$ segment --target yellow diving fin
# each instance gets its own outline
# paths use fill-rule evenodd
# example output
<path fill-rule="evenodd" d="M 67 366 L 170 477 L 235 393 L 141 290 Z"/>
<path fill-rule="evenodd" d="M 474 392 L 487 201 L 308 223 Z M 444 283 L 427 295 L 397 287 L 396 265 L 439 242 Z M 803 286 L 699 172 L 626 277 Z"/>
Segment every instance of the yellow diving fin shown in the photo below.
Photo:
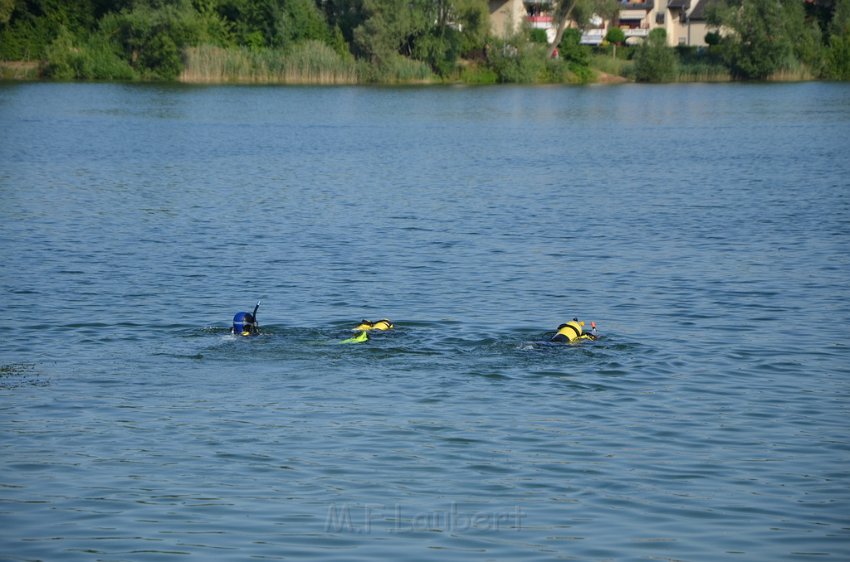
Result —
<path fill-rule="evenodd" d="M 338 343 L 359 343 L 368 341 L 369 339 L 368 333 L 365 331 L 363 331 L 350 338 L 344 339 Z"/>

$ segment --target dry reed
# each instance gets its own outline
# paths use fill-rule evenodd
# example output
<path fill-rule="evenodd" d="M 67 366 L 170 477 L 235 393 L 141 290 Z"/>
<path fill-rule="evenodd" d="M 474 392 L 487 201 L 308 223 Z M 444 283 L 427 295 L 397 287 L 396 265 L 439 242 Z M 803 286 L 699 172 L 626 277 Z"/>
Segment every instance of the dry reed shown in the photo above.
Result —
<path fill-rule="evenodd" d="M 208 45 L 188 48 L 184 54 L 184 69 L 179 78 L 182 82 L 193 83 L 298 84 L 333 85 L 355 84 L 359 81 L 354 61 L 346 61 L 329 47 L 321 42 L 310 41 L 299 45 L 290 51 L 266 49 L 252 50 L 244 47 L 227 49 Z"/>

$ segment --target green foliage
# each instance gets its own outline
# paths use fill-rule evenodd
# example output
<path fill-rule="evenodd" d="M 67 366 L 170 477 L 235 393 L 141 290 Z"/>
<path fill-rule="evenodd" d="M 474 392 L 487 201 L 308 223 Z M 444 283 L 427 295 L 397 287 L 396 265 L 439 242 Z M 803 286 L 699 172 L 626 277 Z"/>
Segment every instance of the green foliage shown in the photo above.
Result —
<path fill-rule="evenodd" d="M 545 81 L 546 75 L 546 48 L 541 45 L 526 43 L 514 40 L 514 42 L 506 41 L 496 41 L 488 50 L 488 64 L 491 70 L 495 72 L 498 77 L 498 81 L 502 83 L 533 83 L 539 81 Z"/>
<path fill-rule="evenodd" d="M 580 44 L 582 34 L 580 30 L 574 28 L 570 28 L 565 31 L 558 47 L 560 59 L 569 64 L 573 65 L 574 69 L 578 67 L 585 67 L 589 69 L 591 48 L 588 46 Z"/>
<path fill-rule="evenodd" d="M 448 76 L 454 71 L 461 47 L 460 34 L 453 29 L 447 28 L 442 30 L 434 29 L 416 38 L 413 44 L 412 54 L 415 59 L 428 63 L 440 76 Z"/>
<path fill-rule="evenodd" d="M 784 7 L 784 31 L 791 44 L 791 52 L 788 60 L 783 66 L 787 68 L 800 67 L 807 68 L 813 75 L 821 75 L 824 62 L 824 43 L 820 26 L 816 20 L 808 18 L 803 3 L 790 2 Z"/>
<path fill-rule="evenodd" d="M 830 36 L 826 51 L 823 75 L 829 79 L 840 80 L 850 80 L 850 0 L 836 0 L 834 15 L 830 27 Z"/>
<path fill-rule="evenodd" d="M 221 19 L 226 22 L 237 44 L 247 46 L 256 50 L 266 47 L 281 46 L 283 41 L 278 32 L 284 28 L 284 13 L 278 0 L 217 0 L 216 5 L 212 8 Z"/>
<path fill-rule="evenodd" d="M 730 80 L 730 75 L 727 68 L 720 57 L 716 53 L 714 49 L 706 49 L 694 47 L 679 46 L 674 49 L 678 57 L 678 69 L 677 82 L 726 82 Z"/>
<path fill-rule="evenodd" d="M 182 50 L 186 47 L 197 44 L 200 38 L 204 36 L 204 21 L 196 11 L 186 2 L 155 9 L 141 5 L 130 11 L 124 11 L 107 15 L 101 21 L 101 32 L 113 39 L 123 55 L 137 72 L 145 78 L 171 80 L 176 78 L 182 69 Z"/>
<path fill-rule="evenodd" d="M 674 51 L 666 45 L 666 32 L 659 27 L 651 31 L 647 39 L 637 50 L 634 57 L 634 67 L 635 79 L 640 82 L 667 82 L 675 79 L 677 71 L 677 59 Z"/>
<path fill-rule="evenodd" d="M 783 0 L 748 0 L 740 6 L 733 5 L 718 9 L 714 18 L 734 32 L 724 35 L 719 46 L 728 67 L 735 78 L 746 80 L 764 80 L 780 69 L 791 53 L 792 45 L 786 29 L 784 19 L 785 13 Z"/>
<path fill-rule="evenodd" d="M 601 71 L 610 75 L 630 78 L 634 78 L 633 66 L 634 68 L 634 62 L 630 60 L 624 60 L 620 58 L 614 58 L 601 52 L 592 51 L 590 66 L 594 69 Z"/>
<path fill-rule="evenodd" d="M 589 24 L 591 19 L 596 15 L 608 20 L 613 19 L 619 12 L 621 6 L 618 0 L 558 0 L 559 10 L 563 13 L 569 12 L 570 18 L 575 21 L 580 29 L 585 29 Z"/>
<path fill-rule="evenodd" d="M 605 36 L 606 41 L 613 44 L 618 45 L 625 43 L 626 38 L 625 33 L 621 28 L 617 27 L 610 27 L 607 32 Z"/>
<path fill-rule="evenodd" d="M 13 12 L 15 7 L 15 0 L 0 0 L 0 24 L 4 25 L 8 23 L 11 18 Z"/>
<path fill-rule="evenodd" d="M 423 4 L 426 0 L 413 0 L 413 6 L 406 0 L 364 0 L 363 7 L 366 16 L 362 24 L 354 30 L 354 41 L 355 53 L 379 65 L 386 61 L 391 61 L 397 54 L 412 55 L 414 38 L 425 33 L 429 25 L 428 13 Z"/>
<path fill-rule="evenodd" d="M 845 33 L 841 34 L 833 34 L 830 38 L 826 56 L 826 61 L 824 73 L 825 77 L 835 80 L 850 80 L 850 33 Z"/>
<path fill-rule="evenodd" d="M 368 82 L 389 84 L 396 83 L 425 83 L 433 80 L 433 75 L 428 64 L 397 54 L 393 54 L 383 59 L 377 64 L 362 64 L 359 72 L 364 81 Z"/>
<path fill-rule="evenodd" d="M 490 30 L 490 25 L 488 3 L 484 0 L 453 0 L 451 10 L 452 20 L 459 27 L 460 35 L 460 50 L 462 56 L 470 53 L 483 50 Z"/>
<path fill-rule="evenodd" d="M 236 41 L 235 26 L 233 22 L 224 17 L 217 9 L 217 0 L 193 0 L 193 5 L 197 11 L 200 23 L 200 35 L 198 39 L 199 43 L 220 46 L 236 46 Z"/>
<path fill-rule="evenodd" d="M 325 0 L 321 3 L 329 26 L 339 29 L 345 41 L 349 45 L 354 45 L 354 30 L 360 26 L 365 20 L 366 15 L 363 6 L 363 0 Z"/>
<path fill-rule="evenodd" d="M 470 65 L 462 70 L 460 77 L 460 79 L 463 83 L 473 85 L 487 85 L 496 84 L 499 78 L 495 71 L 485 65 Z"/>
<path fill-rule="evenodd" d="M 529 40 L 533 43 L 544 44 L 548 44 L 548 38 L 545 29 L 533 28 L 529 30 Z"/>
<path fill-rule="evenodd" d="M 330 32 L 323 14 L 312 0 L 288 0 L 284 3 L 282 23 L 284 28 L 278 33 L 282 36 L 283 46 L 305 41 L 319 41 L 327 43 L 330 38 Z"/>
<path fill-rule="evenodd" d="M 426 63 L 441 76 L 449 76 L 455 72 L 458 58 L 463 54 L 482 48 L 488 23 L 486 8 L 483 0 L 363 0 L 363 7 L 365 16 L 362 22 L 353 32 L 355 53 L 377 65 L 381 75 L 386 73 L 388 63 L 391 68 L 397 67 L 396 55 L 403 55 Z M 390 71 L 390 75 L 398 75 L 396 71 Z"/>
<path fill-rule="evenodd" d="M 76 44 L 70 32 L 63 28 L 55 39 L 47 48 L 45 72 L 45 76 L 60 80 L 131 80 L 137 77 L 128 63 L 118 55 L 114 47 L 105 37 L 98 35 L 92 35 L 80 44 Z"/>
<path fill-rule="evenodd" d="M 38 17 L 33 14 L 26 12 L 21 13 L 13 12 L 8 23 L 0 27 L 0 59 L 7 60 L 23 60 L 44 59 L 47 47 L 58 34 L 59 29 L 48 17 Z"/>
<path fill-rule="evenodd" d="M 477 0 L 0 0 L 0 61 L 31 61 L 55 79 L 175 79 L 183 74 L 187 58 L 214 54 L 240 68 L 252 68 L 249 80 L 302 80 L 305 75 L 331 83 L 351 83 L 357 56 L 359 80 L 397 82 L 458 78 L 470 83 L 580 82 L 590 80 L 590 48 L 579 44 L 580 30 L 596 14 L 610 20 L 622 6 L 618 0 L 553 0 L 552 7 L 556 20 L 567 15 L 579 23 L 579 29 L 567 29 L 559 40 L 559 59 L 547 59 L 546 34 L 540 29 L 506 41 L 490 38 L 488 2 Z M 789 79 L 812 76 L 850 80 L 850 0 L 717 0 L 709 10 L 710 22 L 725 31 L 706 34 L 709 58 L 679 50 L 679 57 L 658 39 L 648 39 L 640 48 L 616 47 L 617 59 L 593 64 L 610 66 L 613 74 L 630 74 L 640 81 L 727 79 L 727 71 L 738 80 Z M 624 44 L 624 33 L 614 25 L 605 36 L 610 45 Z M 210 75 L 233 76 L 212 63 Z M 222 50 L 197 50 L 198 45 Z M 274 66 L 284 58 L 289 66 Z M 625 60 L 634 52 L 634 63 Z"/>

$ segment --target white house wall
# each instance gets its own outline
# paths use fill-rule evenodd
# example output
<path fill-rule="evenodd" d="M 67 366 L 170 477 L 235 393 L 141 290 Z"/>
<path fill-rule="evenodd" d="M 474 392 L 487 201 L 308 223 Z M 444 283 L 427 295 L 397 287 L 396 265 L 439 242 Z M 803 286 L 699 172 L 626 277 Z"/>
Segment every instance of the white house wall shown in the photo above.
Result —
<path fill-rule="evenodd" d="M 490 24 L 491 33 L 496 37 L 505 38 L 517 33 L 520 29 L 526 17 L 526 10 L 523 4 L 522 0 L 489 0 Z"/>

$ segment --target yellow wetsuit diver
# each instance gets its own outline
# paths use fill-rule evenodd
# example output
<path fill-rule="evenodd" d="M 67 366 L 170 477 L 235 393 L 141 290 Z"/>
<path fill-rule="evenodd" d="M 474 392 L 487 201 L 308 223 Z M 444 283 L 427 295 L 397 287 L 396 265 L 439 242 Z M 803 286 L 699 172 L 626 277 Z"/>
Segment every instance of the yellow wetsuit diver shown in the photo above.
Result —
<path fill-rule="evenodd" d="M 557 333 L 552 337 L 550 341 L 564 343 L 571 343 L 582 340 L 596 340 L 598 336 L 595 322 L 591 322 L 591 332 L 583 332 L 584 322 L 574 318 L 572 321 L 562 324 L 558 328 Z"/>
<path fill-rule="evenodd" d="M 392 322 L 388 319 L 384 319 L 374 322 L 369 321 L 364 319 L 352 330 L 359 331 L 364 331 L 375 330 L 384 331 L 392 329 L 394 326 Z"/>
<path fill-rule="evenodd" d="M 385 331 L 394 328 L 393 324 L 389 319 L 384 319 L 374 322 L 364 319 L 352 330 L 358 333 L 354 336 L 341 341 L 340 343 L 359 343 L 368 341 L 369 339 L 368 331 L 372 330 Z"/>

